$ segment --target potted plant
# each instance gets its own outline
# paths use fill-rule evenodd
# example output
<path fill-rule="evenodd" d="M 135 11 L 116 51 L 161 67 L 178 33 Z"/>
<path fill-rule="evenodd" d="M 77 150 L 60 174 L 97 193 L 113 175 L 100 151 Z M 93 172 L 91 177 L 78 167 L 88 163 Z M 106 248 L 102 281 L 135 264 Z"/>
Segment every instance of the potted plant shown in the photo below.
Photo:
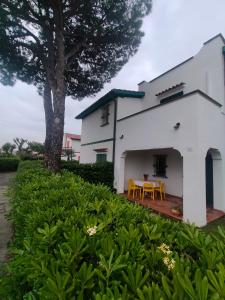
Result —
<path fill-rule="evenodd" d="M 148 178 L 149 174 L 145 173 L 144 175 L 143 173 L 144 179 L 144 181 L 148 181 Z"/>
<path fill-rule="evenodd" d="M 177 205 L 173 207 L 172 206 L 171 211 L 172 213 L 177 216 L 181 216 L 183 214 L 183 210 L 181 205 Z"/>

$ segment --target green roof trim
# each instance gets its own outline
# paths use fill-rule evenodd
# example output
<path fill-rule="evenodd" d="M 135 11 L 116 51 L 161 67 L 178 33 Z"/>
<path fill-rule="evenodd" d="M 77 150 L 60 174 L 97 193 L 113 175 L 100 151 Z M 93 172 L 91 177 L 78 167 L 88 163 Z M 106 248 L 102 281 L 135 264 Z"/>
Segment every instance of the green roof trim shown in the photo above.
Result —
<path fill-rule="evenodd" d="M 128 90 L 112 89 L 111 91 L 106 94 L 90 106 L 85 110 L 78 115 L 77 114 L 76 119 L 82 119 L 84 118 L 101 107 L 108 103 L 114 99 L 118 97 L 125 98 L 123 97 L 138 98 L 143 98 L 145 94 L 145 92 L 134 91 Z"/>

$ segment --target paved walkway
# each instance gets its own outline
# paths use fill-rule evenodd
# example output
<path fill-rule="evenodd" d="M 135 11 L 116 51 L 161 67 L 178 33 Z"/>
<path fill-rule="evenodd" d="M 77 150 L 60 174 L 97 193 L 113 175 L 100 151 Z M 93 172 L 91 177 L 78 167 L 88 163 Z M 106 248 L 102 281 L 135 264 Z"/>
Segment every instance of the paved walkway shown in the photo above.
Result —
<path fill-rule="evenodd" d="M 11 178 L 14 176 L 14 173 L 0 173 L 0 264 L 6 261 L 7 257 L 7 247 L 9 240 L 10 242 L 12 232 L 10 224 L 5 215 L 9 212 L 9 205 L 8 200 L 5 194 L 6 191 Z"/>

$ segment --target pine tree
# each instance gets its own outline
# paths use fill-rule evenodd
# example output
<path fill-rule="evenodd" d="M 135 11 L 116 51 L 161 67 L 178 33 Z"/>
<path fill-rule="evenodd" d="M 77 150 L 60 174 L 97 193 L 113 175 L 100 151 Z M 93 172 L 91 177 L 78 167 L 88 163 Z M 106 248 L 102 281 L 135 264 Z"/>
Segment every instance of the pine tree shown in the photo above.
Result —
<path fill-rule="evenodd" d="M 151 10 L 152 0 L 58 0 L 0 0 L 0 83 L 8 85 L 12 85 L 18 80 L 37 86 L 39 93 L 43 94 L 46 124 L 45 155 L 45 162 L 47 167 L 55 171 L 59 171 L 64 125 L 65 103 L 65 96 L 71 96 L 76 99 L 81 99 L 86 96 L 91 95 L 101 90 L 104 84 L 110 81 L 137 50 L 143 35 L 141 30 L 142 20 Z"/>

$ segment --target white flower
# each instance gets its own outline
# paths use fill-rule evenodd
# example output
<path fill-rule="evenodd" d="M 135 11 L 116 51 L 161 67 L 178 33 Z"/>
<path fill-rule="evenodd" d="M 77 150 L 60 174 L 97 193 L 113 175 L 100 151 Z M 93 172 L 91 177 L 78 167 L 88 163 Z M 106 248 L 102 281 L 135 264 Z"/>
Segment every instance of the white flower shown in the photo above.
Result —
<path fill-rule="evenodd" d="M 174 269 L 175 265 L 175 260 L 173 259 L 171 259 L 169 264 L 168 267 L 169 270 Z"/>
<path fill-rule="evenodd" d="M 95 234 L 96 234 L 97 230 L 97 226 L 93 226 L 95 227 L 88 227 L 87 232 L 88 235 L 91 236 Z"/>
<path fill-rule="evenodd" d="M 166 257 L 163 258 L 163 263 L 167 266 L 168 270 L 172 270 L 175 266 L 175 260 L 170 258 L 166 256 Z"/>
<path fill-rule="evenodd" d="M 173 254 L 172 253 L 172 252 L 169 247 L 169 246 L 164 243 L 162 244 L 157 248 L 160 250 L 160 251 L 167 255 Z"/>
<path fill-rule="evenodd" d="M 168 266 L 169 262 L 170 262 L 169 257 L 165 257 L 164 256 L 163 261 L 166 266 Z"/>

